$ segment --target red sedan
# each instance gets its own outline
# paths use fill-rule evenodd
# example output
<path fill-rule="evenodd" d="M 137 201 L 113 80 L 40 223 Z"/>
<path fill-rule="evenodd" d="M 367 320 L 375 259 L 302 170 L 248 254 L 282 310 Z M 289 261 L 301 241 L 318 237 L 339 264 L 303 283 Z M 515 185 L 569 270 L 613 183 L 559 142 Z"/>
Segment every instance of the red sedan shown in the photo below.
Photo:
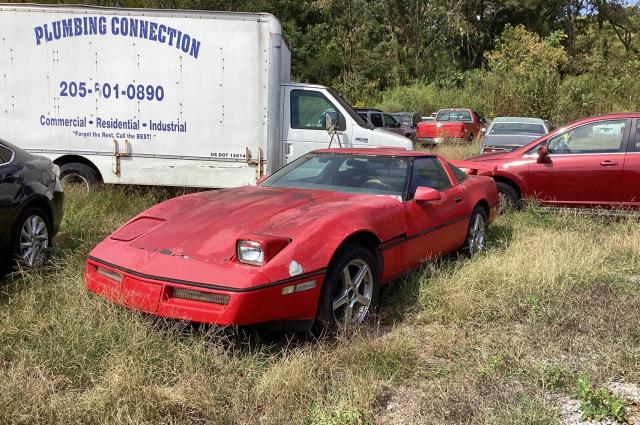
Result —
<path fill-rule="evenodd" d="M 490 176 L 495 179 L 500 194 L 501 208 L 507 208 L 515 205 L 523 198 L 533 198 L 544 204 L 563 206 L 640 208 L 640 113 L 625 113 L 586 118 L 564 126 L 512 152 L 483 155 L 454 163 L 469 173 Z"/>
<path fill-rule="evenodd" d="M 378 301 L 379 287 L 424 261 L 463 248 L 472 254 L 485 248 L 485 229 L 494 219 L 498 205 L 496 185 L 491 178 L 479 176 L 470 177 L 441 158 L 428 153 L 390 149 L 336 149 L 315 151 L 300 158 L 271 175 L 257 186 L 190 194 L 158 204 L 129 221 L 92 250 L 86 262 L 85 283 L 88 289 L 116 303 L 160 316 L 224 325 L 242 325 L 270 322 L 306 330 L 318 319 L 321 325 L 357 323 L 362 321 Z"/>

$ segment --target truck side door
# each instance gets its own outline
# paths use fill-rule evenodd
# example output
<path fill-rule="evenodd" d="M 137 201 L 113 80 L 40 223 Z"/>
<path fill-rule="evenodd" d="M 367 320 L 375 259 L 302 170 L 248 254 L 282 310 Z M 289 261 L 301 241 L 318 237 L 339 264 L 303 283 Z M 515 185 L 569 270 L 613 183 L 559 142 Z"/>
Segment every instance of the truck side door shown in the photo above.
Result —
<path fill-rule="evenodd" d="M 339 109 L 321 91 L 305 88 L 284 86 L 283 138 L 285 158 L 287 163 L 310 151 L 332 147 L 350 147 L 346 119 Z M 326 120 L 327 114 L 338 121 L 338 126 L 335 134 L 329 133 L 326 129 Z"/>

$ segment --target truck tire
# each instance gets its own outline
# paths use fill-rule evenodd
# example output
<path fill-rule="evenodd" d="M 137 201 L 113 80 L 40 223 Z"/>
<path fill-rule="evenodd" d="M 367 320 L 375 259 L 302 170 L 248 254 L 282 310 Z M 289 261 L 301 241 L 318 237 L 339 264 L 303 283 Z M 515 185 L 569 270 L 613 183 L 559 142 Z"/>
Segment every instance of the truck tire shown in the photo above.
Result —
<path fill-rule="evenodd" d="M 507 211 L 512 210 L 518 207 L 520 203 L 520 198 L 518 193 L 510 184 L 502 182 L 496 182 L 496 184 L 499 196 L 499 212 L 503 213 Z"/>
<path fill-rule="evenodd" d="M 78 184 L 85 185 L 88 191 L 91 186 L 98 184 L 100 180 L 96 171 L 91 167 L 81 163 L 65 163 L 60 167 L 61 173 L 61 180 L 63 184 Z"/>

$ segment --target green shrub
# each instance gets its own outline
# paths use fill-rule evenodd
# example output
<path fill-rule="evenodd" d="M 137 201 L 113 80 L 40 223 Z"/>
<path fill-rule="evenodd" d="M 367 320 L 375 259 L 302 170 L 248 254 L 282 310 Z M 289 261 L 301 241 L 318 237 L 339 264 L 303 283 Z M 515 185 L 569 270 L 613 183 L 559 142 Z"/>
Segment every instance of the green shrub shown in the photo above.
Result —
<path fill-rule="evenodd" d="M 626 422 L 626 418 L 624 401 L 619 397 L 613 394 L 604 387 L 594 389 L 590 379 L 588 375 L 582 374 L 578 379 L 574 391 L 574 395 L 581 401 L 582 420 L 594 420 L 599 421 L 608 418 L 614 419 L 621 422 Z"/>

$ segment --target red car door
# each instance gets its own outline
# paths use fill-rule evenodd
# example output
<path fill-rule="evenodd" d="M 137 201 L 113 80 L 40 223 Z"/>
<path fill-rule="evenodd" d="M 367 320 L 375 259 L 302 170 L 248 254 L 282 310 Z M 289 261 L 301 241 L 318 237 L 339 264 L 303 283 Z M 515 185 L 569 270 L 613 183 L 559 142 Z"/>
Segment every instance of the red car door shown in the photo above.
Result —
<path fill-rule="evenodd" d="M 561 205 L 588 205 L 592 206 L 616 204 L 622 202 L 622 185 L 626 146 L 631 121 L 627 119 L 610 119 L 587 123 L 567 130 L 558 134 L 547 141 L 549 155 L 541 161 L 531 161 L 526 180 L 527 192 L 532 194 L 542 202 Z"/>
<path fill-rule="evenodd" d="M 407 226 L 407 241 L 404 245 L 402 255 L 405 267 L 410 267 L 457 249 L 463 244 L 467 229 L 464 201 L 460 189 L 452 184 L 451 180 L 439 159 L 435 157 L 425 157 L 414 159 L 411 175 L 408 200 L 405 204 L 405 210 Z M 430 187 L 441 192 L 441 199 L 437 201 L 425 202 L 418 202 L 412 199 L 418 186 Z"/>
<path fill-rule="evenodd" d="M 634 119 L 634 130 L 631 134 L 628 146 L 629 146 L 625 160 L 623 174 L 623 182 L 622 186 L 624 203 L 630 206 L 640 207 L 640 120 Z"/>

